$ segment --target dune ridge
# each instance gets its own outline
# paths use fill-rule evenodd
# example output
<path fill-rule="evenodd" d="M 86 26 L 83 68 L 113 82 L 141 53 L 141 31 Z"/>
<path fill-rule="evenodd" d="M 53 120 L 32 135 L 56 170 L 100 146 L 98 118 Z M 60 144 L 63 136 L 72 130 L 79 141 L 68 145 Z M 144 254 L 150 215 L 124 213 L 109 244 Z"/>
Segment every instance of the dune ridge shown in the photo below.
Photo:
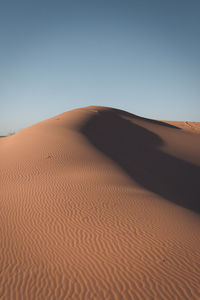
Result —
<path fill-rule="evenodd" d="M 192 127 L 184 123 L 150 120 L 136 116 L 126 112 L 111 108 L 91 106 L 67 112 L 29 127 L 11 136 L 0 139 L 0 218 L 1 222 L 0 291 L 0 299 L 200 299 L 200 220 L 199 215 L 200 189 L 199 185 L 200 171 L 200 146 L 199 123 L 192 123 Z"/>

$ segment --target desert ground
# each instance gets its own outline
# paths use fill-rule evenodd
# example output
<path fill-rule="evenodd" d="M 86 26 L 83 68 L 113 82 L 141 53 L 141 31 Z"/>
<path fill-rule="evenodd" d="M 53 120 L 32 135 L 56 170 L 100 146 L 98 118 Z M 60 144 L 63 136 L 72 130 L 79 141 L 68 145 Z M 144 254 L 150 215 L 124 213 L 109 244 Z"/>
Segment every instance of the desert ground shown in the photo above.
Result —
<path fill-rule="evenodd" d="M 159 299 L 200 299 L 200 122 L 174 122 L 150 120 L 120 110 L 104 107 L 91 106 L 70 111 L 41 122 L 20 131 L 12 136 L 0 138 L 0 300 L 88 299 Z"/>

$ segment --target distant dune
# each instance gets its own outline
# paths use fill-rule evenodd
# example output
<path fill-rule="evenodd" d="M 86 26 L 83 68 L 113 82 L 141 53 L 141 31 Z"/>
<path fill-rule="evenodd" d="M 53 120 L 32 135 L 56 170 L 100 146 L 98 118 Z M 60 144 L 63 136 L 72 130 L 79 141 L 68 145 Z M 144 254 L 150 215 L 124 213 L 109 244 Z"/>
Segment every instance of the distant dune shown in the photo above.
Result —
<path fill-rule="evenodd" d="M 11 136 L 0 139 L 0 239 L 1 243 L 0 266 L 0 299 L 34 299 L 159 299 L 200 299 L 200 122 L 164 122 L 142 118 L 124 111 L 110 108 L 92 106 L 67 112 L 27 128 Z"/>

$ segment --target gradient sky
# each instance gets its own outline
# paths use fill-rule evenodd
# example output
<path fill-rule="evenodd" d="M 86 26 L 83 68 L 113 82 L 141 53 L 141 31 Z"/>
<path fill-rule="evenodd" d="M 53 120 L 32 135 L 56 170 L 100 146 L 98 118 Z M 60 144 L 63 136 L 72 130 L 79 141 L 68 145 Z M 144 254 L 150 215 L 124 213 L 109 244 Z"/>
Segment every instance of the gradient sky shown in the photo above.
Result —
<path fill-rule="evenodd" d="M 89 105 L 100 105 L 120 108 L 144 117 L 167 120 L 181 120 L 200 121 L 200 0 L 187 0 L 84 0 L 2 0 L 0 6 L 0 135 L 6 134 L 12 131 L 17 131 L 39 121 L 71 109 Z"/>

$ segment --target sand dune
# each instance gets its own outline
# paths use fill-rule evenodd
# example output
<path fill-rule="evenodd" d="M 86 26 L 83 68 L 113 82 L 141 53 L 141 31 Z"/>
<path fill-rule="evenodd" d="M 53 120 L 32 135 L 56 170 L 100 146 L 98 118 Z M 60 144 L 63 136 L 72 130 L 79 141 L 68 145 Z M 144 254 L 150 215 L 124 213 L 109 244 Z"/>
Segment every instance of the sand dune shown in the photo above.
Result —
<path fill-rule="evenodd" d="M 68 112 L 39 123 L 23 130 L 14 135 L 0 139 L 0 236 L 1 244 L 0 267 L 0 299 L 153 299 L 200 299 L 200 124 L 192 122 L 164 122 L 145 119 L 119 110 L 102 107 L 87 107 Z"/>

